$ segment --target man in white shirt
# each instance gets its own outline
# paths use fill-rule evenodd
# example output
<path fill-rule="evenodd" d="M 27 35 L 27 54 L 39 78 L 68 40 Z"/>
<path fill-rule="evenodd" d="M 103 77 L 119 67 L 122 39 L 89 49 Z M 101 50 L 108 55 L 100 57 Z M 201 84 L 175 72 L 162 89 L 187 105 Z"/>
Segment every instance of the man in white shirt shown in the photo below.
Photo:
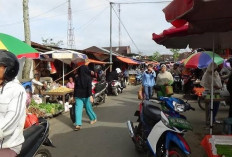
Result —
<path fill-rule="evenodd" d="M 18 60 L 15 55 L 10 52 L 4 50 L 0 50 L 0 157 L 16 157 L 20 153 L 22 145 L 24 141 L 23 130 L 25 121 L 26 113 L 26 94 L 25 90 L 21 84 L 15 78 L 18 73 L 19 68 L 19 64 Z"/>

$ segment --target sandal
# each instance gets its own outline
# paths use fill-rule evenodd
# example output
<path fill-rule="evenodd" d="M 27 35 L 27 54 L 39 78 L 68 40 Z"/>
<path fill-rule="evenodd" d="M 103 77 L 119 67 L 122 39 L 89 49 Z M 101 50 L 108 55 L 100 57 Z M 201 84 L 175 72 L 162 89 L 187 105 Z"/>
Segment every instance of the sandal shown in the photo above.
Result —
<path fill-rule="evenodd" d="M 91 121 L 90 122 L 91 125 L 97 122 L 96 118 L 95 120 Z"/>
<path fill-rule="evenodd" d="M 79 131 L 81 128 L 81 126 L 77 125 L 76 127 L 75 125 L 74 131 Z"/>

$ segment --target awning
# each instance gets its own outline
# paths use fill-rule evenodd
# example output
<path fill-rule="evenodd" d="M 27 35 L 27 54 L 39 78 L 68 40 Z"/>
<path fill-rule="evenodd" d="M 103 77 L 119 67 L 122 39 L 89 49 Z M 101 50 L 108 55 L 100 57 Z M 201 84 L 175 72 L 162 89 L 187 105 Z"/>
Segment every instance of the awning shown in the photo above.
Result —
<path fill-rule="evenodd" d="M 232 1 L 230 0 L 173 0 L 168 6 L 163 9 L 167 21 L 172 23 L 174 26 L 179 27 L 183 25 L 188 21 L 195 32 L 199 32 L 200 31 L 205 32 L 214 31 L 212 32 L 219 31 L 227 31 L 232 29 L 231 25 L 232 19 Z"/>
<path fill-rule="evenodd" d="M 108 64 L 106 62 L 94 60 L 95 59 L 88 59 L 88 62 L 98 64 Z"/>
<path fill-rule="evenodd" d="M 123 57 L 121 57 L 117 56 L 117 60 L 118 58 L 119 60 L 128 64 L 135 64 L 133 65 L 138 64 L 140 64 L 136 62 L 129 58 Z"/>

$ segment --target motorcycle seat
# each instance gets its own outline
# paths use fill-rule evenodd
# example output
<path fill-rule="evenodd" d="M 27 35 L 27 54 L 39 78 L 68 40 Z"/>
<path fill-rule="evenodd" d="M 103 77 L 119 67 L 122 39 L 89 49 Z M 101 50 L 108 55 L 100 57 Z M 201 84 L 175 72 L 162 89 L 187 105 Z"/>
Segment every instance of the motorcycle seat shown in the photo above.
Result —
<path fill-rule="evenodd" d="M 45 126 L 41 125 L 34 125 L 24 130 L 23 134 L 25 139 L 24 143 L 22 144 L 22 148 L 19 156 L 20 156 L 24 157 L 27 152 L 28 154 L 28 152 L 32 147 L 33 146 L 38 142 L 39 138 L 41 138 L 43 135 L 44 129 L 45 131 Z"/>
<path fill-rule="evenodd" d="M 148 122 L 149 123 L 151 124 L 149 125 L 154 125 L 159 121 L 161 120 L 161 111 L 159 107 L 156 107 L 160 105 L 154 102 L 146 101 L 144 101 L 143 104 L 143 113 L 145 118 Z"/>

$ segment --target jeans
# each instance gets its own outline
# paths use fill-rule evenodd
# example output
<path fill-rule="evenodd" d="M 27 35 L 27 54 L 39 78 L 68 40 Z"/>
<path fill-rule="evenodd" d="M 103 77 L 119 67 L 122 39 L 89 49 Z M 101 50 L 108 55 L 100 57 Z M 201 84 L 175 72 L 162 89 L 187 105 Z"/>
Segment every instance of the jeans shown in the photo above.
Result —
<path fill-rule="evenodd" d="M 213 122 L 217 121 L 216 120 L 216 116 L 219 108 L 220 102 L 213 102 Z M 210 111 L 211 105 L 210 103 L 209 107 L 209 111 Z M 210 114 L 209 113 L 209 115 L 210 115 Z"/>
<path fill-rule="evenodd" d="M 89 96 L 88 98 L 76 98 L 76 105 L 75 103 L 76 107 L 75 106 L 76 125 L 77 125 L 81 126 L 82 124 L 82 113 L 84 105 L 85 103 L 86 112 L 90 120 L 92 121 L 97 119 L 96 115 L 93 110 L 92 107 L 92 105 L 90 101 L 90 100 Z"/>
<path fill-rule="evenodd" d="M 152 97 L 153 91 L 153 86 L 144 86 L 145 98 L 147 100 L 148 100 Z"/>

